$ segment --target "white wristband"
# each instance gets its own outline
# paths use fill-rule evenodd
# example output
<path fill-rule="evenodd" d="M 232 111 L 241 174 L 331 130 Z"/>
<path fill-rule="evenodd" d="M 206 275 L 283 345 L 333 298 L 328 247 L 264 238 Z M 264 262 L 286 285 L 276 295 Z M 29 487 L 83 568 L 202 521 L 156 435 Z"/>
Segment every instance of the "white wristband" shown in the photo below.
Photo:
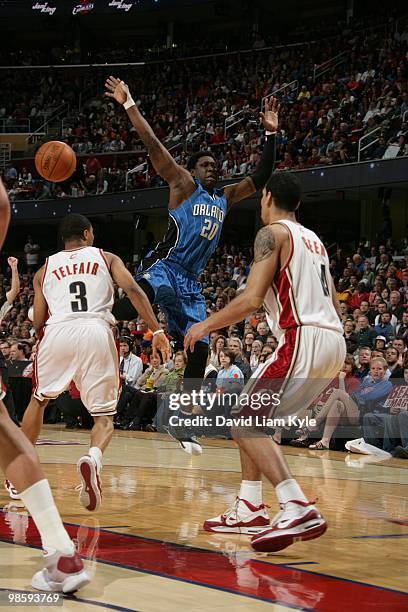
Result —
<path fill-rule="evenodd" d="M 277 134 L 276 133 L 276 132 L 277 131 L 273 132 L 266 130 L 265 133 L 266 136 L 273 135 Z"/>
<path fill-rule="evenodd" d="M 154 336 L 161 333 L 165 333 L 163 329 L 161 328 L 153 332 L 153 336 Z"/>
<path fill-rule="evenodd" d="M 133 99 L 129 93 L 126 101 L 123 105 L 124 109 L 126 110 L 132 106 L 136 105 Z"/>

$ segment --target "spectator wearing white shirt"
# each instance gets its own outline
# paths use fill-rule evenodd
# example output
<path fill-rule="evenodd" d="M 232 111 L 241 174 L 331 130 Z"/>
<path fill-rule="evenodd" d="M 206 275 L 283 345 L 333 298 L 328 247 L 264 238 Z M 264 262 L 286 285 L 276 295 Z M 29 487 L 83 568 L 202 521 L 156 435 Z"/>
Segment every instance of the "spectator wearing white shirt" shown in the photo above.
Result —
<path fill-rule="evenodd" d="M 28 235 L 26 244 L 24 250 L 26 260 L 26 264 L 28 269 L 35 269 L 39 262 L 39 254 L 40 246 L 33 241 L 32 237 Z"/>
<path fill-rule="evenodd" d="M 143 372 L 143 363 L 140 357 L 131 352 L 132 344 L 131 340 L 123 337 L 120 340 L 120 361 L 119 366 L 120 376 L 123 382 L 123 384 L 136 389 L 136 382 Z"/>
<path fill-rule="evenodd" d="M 125 420 L 129 405 L 136 392 L 137 381 L 143 373 L 143 363 L 140 357 L 131 352 L 132 346 L 132 342 L 130 338 L 124 337 L 120 337 L 120 354 L 119 371 L 122 382 L 122 388 L 120 397 L 117 406 L 117 414 L 115 418 L 115 426 L 122 427 Z"/>

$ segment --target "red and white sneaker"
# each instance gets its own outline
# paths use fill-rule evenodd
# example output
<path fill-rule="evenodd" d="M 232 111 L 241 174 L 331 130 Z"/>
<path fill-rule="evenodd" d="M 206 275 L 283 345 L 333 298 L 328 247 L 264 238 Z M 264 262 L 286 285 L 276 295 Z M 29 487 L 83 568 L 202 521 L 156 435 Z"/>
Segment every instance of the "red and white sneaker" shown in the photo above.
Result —
<path fill-rule="evenodd" d="M 10 481 L 6 479 L 4 482 L 4 486 L 8 493 L 11 499 L 16 500 L 20 500 L 21 498 L 18 492 Z"/>
<path fill-rule="evenodd" d="M 327 523 L 312 502 L 305 502 L 298 500 L 293 500 L 281 505 L 281 510 L 272 521 L 271 527 L 254 536 L 251 540 L 251 544 L 254 550 L 261 552 L 276 552 L 285 548 L 298 541 L 309 540 L 320 537 L 327 530 Z"/>
<path fill-rule="evenodd" d="M 85 570 L 83 561 L 75 551 L 72 555 L 68 555 L 55 551 L 44 553 L 44 559 L 45 567 L 34 575 L 32 579 L 32 586 L 39 591 L 53 592 L 72 593 L 84 587 L 90 582 L 90 578 Z"/>
<path fill-rule="evenodd" d="M 77 470 L 81 478 L 81 485 L 79 499 L 82 506 L 89 511 L 94 511 L 98 509 L 101 503 L 102 497 L 102 492 L 101 483 L 96 462 L 90 455 L 85 455 L 79 459 L 77 466 Z"/>
<path fill-rule="evenodd" d="M 246 500 L 237 497 L 234 505 L 223 514 L 205 521 L 203 526 L 206 531 L 226 533 L 240 533 L 249 535 L 258 533 L 271 523 L 266 509 L 266 505 L 255 506 Z"/>

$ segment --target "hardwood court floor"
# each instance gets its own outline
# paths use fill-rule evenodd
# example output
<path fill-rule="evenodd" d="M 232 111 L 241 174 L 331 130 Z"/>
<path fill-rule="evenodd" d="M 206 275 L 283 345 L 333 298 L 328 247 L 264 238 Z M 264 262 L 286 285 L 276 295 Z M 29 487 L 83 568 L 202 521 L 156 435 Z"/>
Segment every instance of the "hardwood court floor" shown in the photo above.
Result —
<path fill-rule="evenodd" d="M 281 552 L 268 556 L 252 552 L 247 536 L 211 534 L 202 530 L 202 521 L 223 511 L 233 502 L 240 481 L 238 455 L 232 441 L 206 441 L 202 457 L 187 456 L 169 438 L 155 434 L 116 433 L 106 454 L 103 472 L 104 498 L 100 512 L 89 514 L 78 503 L 76 459 L 88 449 L 88 433 L 61 430 L 55 427 L 46 427 L 42 436 L 59 444 L 38 446 L 40 456 L 68 530 L 76 540 L 94 578 L 91 584 L 73 598 L 64 600 L 63 610 L 81 611 L 85 610 L 190 611 L 315 610 L 322 611 L 397 612 L 408 609 L 407 581 L 408 551 L 408 463 L 399 459 L 373 464 L 358 456 L 332 452 L 321 453 L 284 447 L 290 466 L 309 498 L 319 497 L 319 507 L 330 523 L 327 533 L 319 540 L 296 544 Z M 5 589 L 31 590 L 30 579 L 40 564 L 39 537 L 24 509 L 8 509 L 9 500 L 5 491 L 0 489 L 0 565 L 0 592 Z M 278 510 L 272 487 L 265 485 L 265 501 L 271 505 L 271 516 Z"/>

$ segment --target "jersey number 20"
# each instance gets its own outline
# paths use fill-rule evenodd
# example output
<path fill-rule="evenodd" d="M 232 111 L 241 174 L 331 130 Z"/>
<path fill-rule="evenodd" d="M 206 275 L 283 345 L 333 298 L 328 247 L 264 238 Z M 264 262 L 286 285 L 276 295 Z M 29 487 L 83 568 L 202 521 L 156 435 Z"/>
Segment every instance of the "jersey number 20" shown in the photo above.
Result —
<path fill-rule="evenodd" d="M 219 223 L 213 222 L 210 219 L 206 218 L 200 234 L 202 237 L 207 239 L 211 241 L 215 236 L 219 227 Z"/>
<path fill-rule="evenodd" d="M 79 282 L 74 282 L 69 285 L 69 289 L 70 293 L 74 295 L 74 299 L 71 303 L 71 307 L 73 312 L 84 312 L 88 310 L 88 305 L 86 297 L 86 286 L 84 282 L 78 281 Z"/>

